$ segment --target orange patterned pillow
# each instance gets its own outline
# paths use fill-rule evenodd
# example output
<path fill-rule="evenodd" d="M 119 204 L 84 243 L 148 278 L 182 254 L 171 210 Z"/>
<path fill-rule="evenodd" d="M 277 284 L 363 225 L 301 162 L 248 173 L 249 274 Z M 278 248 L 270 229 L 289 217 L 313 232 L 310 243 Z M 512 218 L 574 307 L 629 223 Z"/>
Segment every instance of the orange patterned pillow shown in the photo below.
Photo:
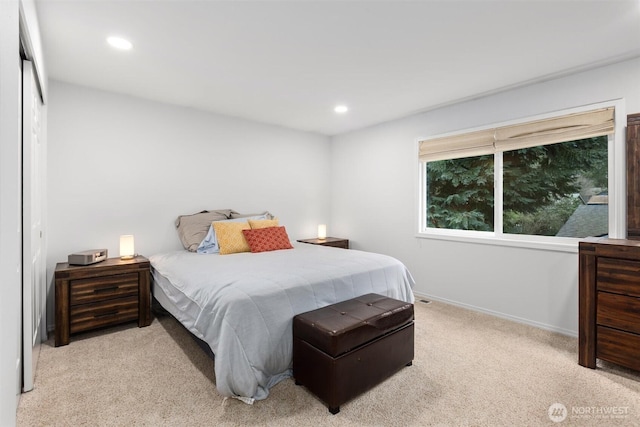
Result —
<path fill-rule="evenodd" d="M 278 227 L 272 227 L 247 230 L 242 230 L 243 233 L 252 253 L 285 249 L 293 249 L 284 226 L 280 226 Z"/>

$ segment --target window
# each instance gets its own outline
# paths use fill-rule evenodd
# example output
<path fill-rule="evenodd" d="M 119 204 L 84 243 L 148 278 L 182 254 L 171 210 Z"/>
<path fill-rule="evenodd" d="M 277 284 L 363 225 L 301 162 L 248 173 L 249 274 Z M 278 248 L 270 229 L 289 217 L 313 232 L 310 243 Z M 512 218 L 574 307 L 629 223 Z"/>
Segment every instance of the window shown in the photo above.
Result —
<path fill-rule="evenodd" d="M 609 166 L 613 151 L 614 108 L 605 108 L 518 124 L 420 141 L 421 181 L 421 232 L 428 233 L 470 233 L 506 238 L 520 235 L 577 238 L 609 234 Z"/>
<path fill-rule="evenodd" d="M 503 152 L 503 233 L 581 238 L 589 236 L 599 236 L 608 234 L 608 138 L 603 136 L 593 138 Z"/>
<path fill-rule="evenodd" d="M 494 231 L 494 160 L 492 155 L 480 156 L 436 161 L 426 163 L 426 226 L 430 228 L 458 229 L 465 230 Z"/>

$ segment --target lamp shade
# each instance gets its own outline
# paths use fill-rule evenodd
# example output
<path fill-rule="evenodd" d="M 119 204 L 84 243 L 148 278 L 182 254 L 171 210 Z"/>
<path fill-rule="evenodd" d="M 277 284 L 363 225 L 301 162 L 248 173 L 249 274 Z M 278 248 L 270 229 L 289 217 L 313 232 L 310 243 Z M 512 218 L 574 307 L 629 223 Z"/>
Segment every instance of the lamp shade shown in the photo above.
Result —
<path fill-rule="evenodd" d="M 318 239 L 324 240 L 327 236 L 327 228 L 326 224 L 319 224 L 318 227 Z"/>
<path fill-rule="evenodd" d="M 135 253 L 134 244 L 134 235 L 120 235 L 120 259 L 132 259 Z"/>

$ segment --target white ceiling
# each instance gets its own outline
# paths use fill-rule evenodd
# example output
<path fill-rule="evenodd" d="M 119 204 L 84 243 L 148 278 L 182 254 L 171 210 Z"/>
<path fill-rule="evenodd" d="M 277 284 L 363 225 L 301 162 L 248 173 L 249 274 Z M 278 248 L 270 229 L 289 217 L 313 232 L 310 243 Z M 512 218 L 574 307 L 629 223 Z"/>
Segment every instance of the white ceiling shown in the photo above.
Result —
<path fill-rule="evenodd" d="M 36 0 L 47 70 L 50 78 L 130 95 L 328 135 L 343 133 L 439 106 L 566 73 L 640 56 L 640 0 L 470 1 L 262 1 Z M 112 34 L 128 38 L 135 45 L 129 52 L 115 51 L 104 40 Z M 342 116 L 333 112 L 334 105 L 347 104 L 351 110 Z"/>

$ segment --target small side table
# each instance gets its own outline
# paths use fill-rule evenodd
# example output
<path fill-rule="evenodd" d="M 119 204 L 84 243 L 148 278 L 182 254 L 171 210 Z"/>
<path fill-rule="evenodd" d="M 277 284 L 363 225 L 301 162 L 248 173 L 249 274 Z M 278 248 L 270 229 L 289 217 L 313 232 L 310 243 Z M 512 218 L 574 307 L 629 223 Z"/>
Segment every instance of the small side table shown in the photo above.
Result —
<path fill-rule="evenodd" d="M 148 326 L 151 322 L 150 261 L 141 255 L 130 259 L 110 258 L 98 263 L 84 266 L 65 263 L 57 263 L 55 271 L 55 346 L 67 345 L 72 334 L 137 320 L 139 327 Z"/>
<path fill-rule="evenodd" d="M 298 242 L 317 245 L 334 247 L 346 249 L 349 249 L 349 239 L 330 237 L 328 237 L 324 239 L 317 239 L 319 238 L 297 240 Z"/>

